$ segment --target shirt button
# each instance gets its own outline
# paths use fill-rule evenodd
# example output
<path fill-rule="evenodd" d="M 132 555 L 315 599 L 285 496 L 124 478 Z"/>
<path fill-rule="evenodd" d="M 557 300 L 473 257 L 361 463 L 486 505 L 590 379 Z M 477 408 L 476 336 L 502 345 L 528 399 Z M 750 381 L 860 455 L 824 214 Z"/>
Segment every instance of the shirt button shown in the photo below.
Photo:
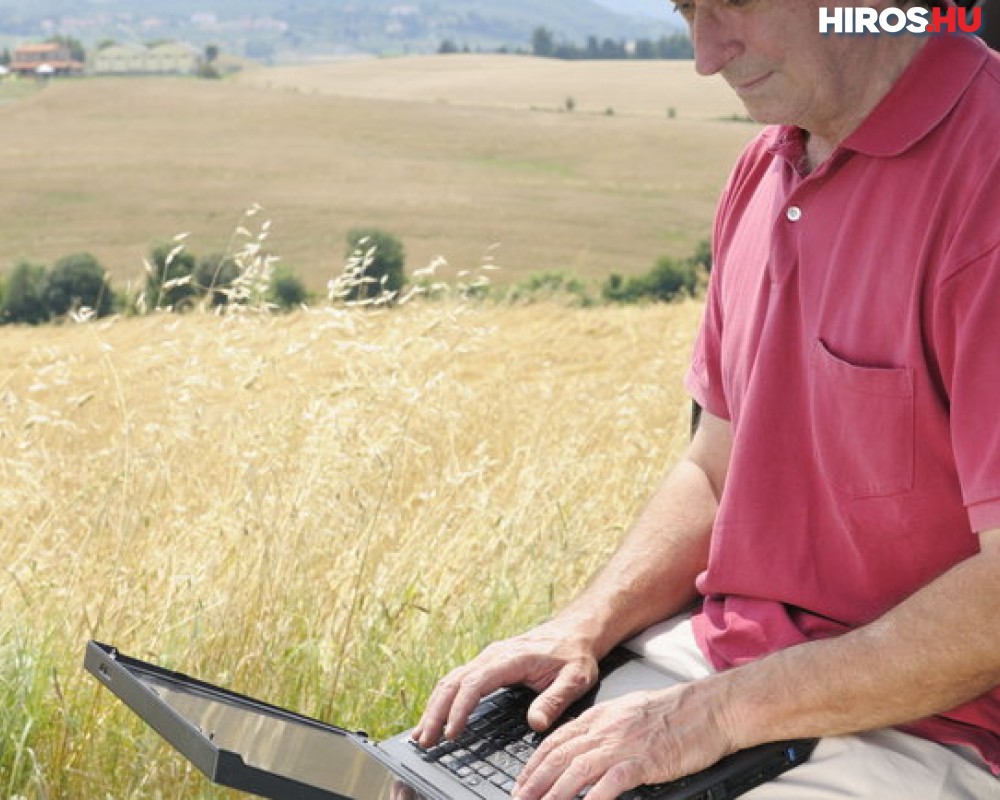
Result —
<path fill-rule="evenodd" d="M 802 217 L 803 213 L 801 208 L 797 206 L 790 206 L 786 211 L 786 218 L 791 222 L 795 222 L 799 221 Z"/>

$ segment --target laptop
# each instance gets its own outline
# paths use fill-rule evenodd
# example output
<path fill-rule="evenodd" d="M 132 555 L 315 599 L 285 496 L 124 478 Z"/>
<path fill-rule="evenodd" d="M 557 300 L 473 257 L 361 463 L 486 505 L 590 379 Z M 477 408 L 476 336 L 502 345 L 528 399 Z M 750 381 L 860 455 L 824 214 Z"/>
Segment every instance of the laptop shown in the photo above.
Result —
<path fill-rule="evenodd" d="M 424 751 L 411 741 L 408 731 L 378 743 L 362 732 L 346 730 L 122 654 L 114 647 L 91 640 L 86 649 L 84 667 L 214 783 L 273 800 L 509 800 L 514 778 L 542 736 L 529 729 L 523 717 L 534 693 L 522 686 L 499 690 L 483 700 L 472 715 L 463 738 Z M 767 744 L 733 754 L 707 770 L 675 782 L 639 788 L 622 796 L 631 800 L 729 800 L 807 760 L 815 746 L 815 739 Z M 669 686 L 677 681 L 632 652 L 619 647 L 602 662 L 600 683 L 566 714 L 574 717 L 590 706 L 635 690 Z"/>

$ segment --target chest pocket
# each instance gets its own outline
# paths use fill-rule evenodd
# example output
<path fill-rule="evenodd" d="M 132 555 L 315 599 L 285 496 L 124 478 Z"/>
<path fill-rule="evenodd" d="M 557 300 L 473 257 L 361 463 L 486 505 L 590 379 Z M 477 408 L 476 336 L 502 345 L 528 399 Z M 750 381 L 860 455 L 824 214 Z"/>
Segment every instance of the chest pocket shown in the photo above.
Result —
<path fill-rule="evenodd" d="M 876 368 L 856 365 L 842 359 L 830 351 L 823 341 L 817 340 L 810 356 L 810 400 L 813 446 L 819 470 L 829 484 L 855 498 L 880 497 L 911 491 L 913 485 L 914 459 L 914 395 L 912 370 L 906 367 Z"/>

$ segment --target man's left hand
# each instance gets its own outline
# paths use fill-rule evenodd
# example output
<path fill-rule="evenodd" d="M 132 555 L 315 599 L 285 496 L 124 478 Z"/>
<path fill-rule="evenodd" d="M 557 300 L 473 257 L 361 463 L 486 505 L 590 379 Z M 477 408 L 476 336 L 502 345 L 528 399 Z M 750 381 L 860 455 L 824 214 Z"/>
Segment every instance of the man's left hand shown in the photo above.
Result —
<path fill-rule="evenodd" d="M 594 706 L 578 718 L 560 727 L 545 739 L 520 776 L 513 795 L 519 800 L 571 800 L 586 787 L 591 787 L 587 800 L 613 800 L 621 794 L 640 785 L 672 781 L 706 768 L 736 749 L 724 709 L 725 681 L 717 677 L 652 692 L 638 692 Z"/>

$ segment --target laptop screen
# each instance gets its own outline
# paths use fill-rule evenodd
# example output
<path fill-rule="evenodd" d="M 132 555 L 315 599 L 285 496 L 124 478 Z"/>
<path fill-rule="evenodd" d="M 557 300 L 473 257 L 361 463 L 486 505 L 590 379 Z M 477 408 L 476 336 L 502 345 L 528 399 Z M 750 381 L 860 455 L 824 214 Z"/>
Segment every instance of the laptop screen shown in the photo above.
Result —
<path fill-rule="evenodd" d="M 456 796 L 437 785 L 443 774 L 413 749 L 404 733 L 376 745 L 364 737 L 163 668 L 121 655 L 116 648 L 90 641 L 84 666 L 214 782 L 276 800 L 420 800 Z M 732 754 L 712 768 L 670 784 L 647 788 L 663 798 L 735 797 L 808 759 L 817 740 L 801 740 L 763 745 Z M 661 684 L 677 682 L 623 650 L 612 653 L 602 664 L 602 682 L 580 702 L 579 707 L 649 685 L 651 671 Z M 503 790 L 483 782 L 483 788 L 500 794 Z M 417 784 L 409 783 L 401 775 L 412 775 Z"/>
<path fill-rule="evenodd" d="M 416 789 L 404 783 L 358 743 L 342 731 L 254 704 L 250 701 L 133 668 L 132 673 L 177 714 L 197 729 L 216 747 L 239 755 L 247 765 L 346 797 L 361 800 L 415 800 L 420 796 Z"/>

